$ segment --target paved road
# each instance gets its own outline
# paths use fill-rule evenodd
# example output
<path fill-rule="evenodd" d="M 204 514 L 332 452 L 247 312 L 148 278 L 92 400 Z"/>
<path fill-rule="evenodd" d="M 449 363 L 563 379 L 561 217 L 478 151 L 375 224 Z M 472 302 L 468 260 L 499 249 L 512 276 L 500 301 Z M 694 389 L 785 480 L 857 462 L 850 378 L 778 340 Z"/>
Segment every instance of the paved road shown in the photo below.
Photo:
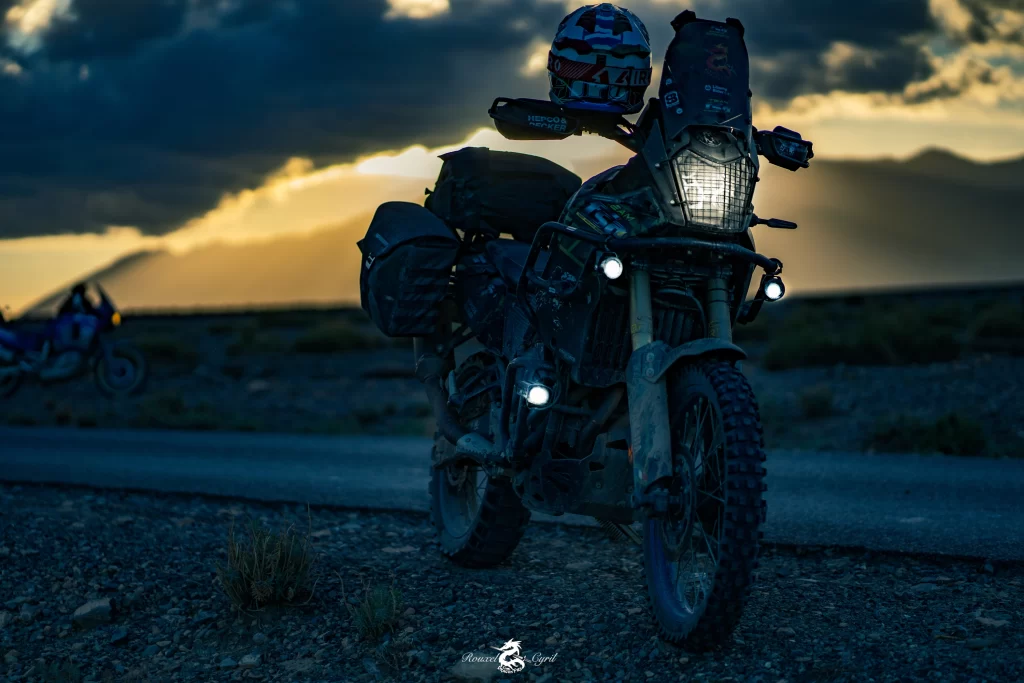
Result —
<path fill-rule="evenodd" d="M 239 497 L 257 500 L 303 502 L 363 508 L 425 510 L 427 505 L 426 484 L 429 441 L 421 438 L 333 437 L 290 435 L 0 428 L 0 480 L 55 483 Z M 909 455 L 879 455 L 775 451 L 769 455 L 767 540 L 784 543 L 834 544 L 884 550 L 947 554 L 1006 560 L 1024 560 L 1024 460 L 995 460 Z M 557 520 L 572 523 L 589 523 L 589 519 L 566 516 Z"/>

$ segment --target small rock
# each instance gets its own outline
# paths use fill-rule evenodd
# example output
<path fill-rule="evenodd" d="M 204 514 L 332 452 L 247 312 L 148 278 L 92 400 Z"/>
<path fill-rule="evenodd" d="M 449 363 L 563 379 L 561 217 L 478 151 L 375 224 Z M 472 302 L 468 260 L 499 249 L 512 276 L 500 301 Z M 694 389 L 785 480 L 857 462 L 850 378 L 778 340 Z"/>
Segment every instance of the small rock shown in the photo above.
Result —
<path fill-rule="evenodd" d="M 632 615 L 640 614 L 640 613 L 644 611 L 643 608 L 637 607 L 633 607 L 635 608 L 631 608 L 627 609 L 627 614 Z"/>
<path fill-rule="evenodd" d="M 157 655 L 161 650 L 160 646 L 155 644 L 147 647 L 143 652 L 143 656 L 148 657 L 153 657 Z"/>
<path fill-rule="evenodd" d="M 990 574 L 994 574 L 994 566 L 990 563 L 992 562 L 986 562 L 983 567 L 983 569 L 986 573 Z"/>
<path fill-rule="evenodd" d="M 939 590 L 939 585 L 932 583 L 920 583 L 913 586 L 909 589 L 911 592 L 918 593 L 927 593 Z"/>
<path fill-rule="evenodd" d="M 488 683 L 501 672 L 494 661 L 459 661 L 450 669 L 450 673 L 455 679 L 466 681 L 480 681 L 483 683 Z M 477 652 L 473 653 L 479 658 L 493 658 L 498 653 Z"/>
<path fill-rule="evenodd" d="M 965 642 L 966 648 L 973 650 L 980 650 L 996 644 L 996 640 L 993 638 L 970 638 Z"/>
<path fill-rule="evenodd" d="M 246 387 L 247 391 L 252 394 L 263 393 L 270 389 L 271 385 L 269 381 L 260 379 L 254 379 L 249 382 Z"/>
<path fill-rule="evenodd" d="M 217 619 L 217 613 L 209 611 L 200 611 L 191 622 L 191 626 L 199 626 L 211 623 Z"/>
<path fill-rule="evenodd" d="M 111 621 L 112 613 L 112 608 L 110 598 L 103 598 L 89 601 L 77 608 L 73 615 L 72 621 L 78 627 L 82 629 L 88 629 L 103 623 L 107 623 Z"/>
<path fill-rule="evenodd" d="M 782 637 L 795 637 L 796 633 L 794 629 L 789 627 L 781 627 L 776 630 L 776 635 Z"/>
<path fill-rule="evenodd" d="M 415 614 L 416 612 L 415 608 L 411 607 L 409 607 L 402 613 L 406 616 L 411 616 Z"/>
<path fill-rule="evenodd" d="M 979 623 L 983 625 L 997 628 L 1005 626 L 1009 623 L 1008 620 L 988 618 L 989 617 L 977 617 L 976 620 Z"/>
<path fill-rule="evenodd" d="M 258 654 L 248 654 L 243 656 L 238 665 L 240 668 L 249 669 L 256 667 L 261 663 L 261 656 Z"/>
<path fill-rule="evenodd" d="M 4 659 L 5 663 L 9 664 L 13 664 L 17 662 L 18 658 L 18 652 L 12 649 L 5 654 Z"/>
<path fill-rule="evenodd" d="M 124 628 L 120 628 L 115 630 L 111 636 L 110 641 L 111 644 L 119 644 L 125 642 L 128 638 L 128 630 Z"/>
<path fill-rule="evenodd" d="M 407 545 L 406 546 L 394 547 L 387 547 L 381 548 L 382 552 L 392 554 L 407 553 L 416 552 L 417 548 Z"/>
<path fill-rule="evenodd" d="M 536 679 L 534 683 L 552 683 L 556 680 L 553 673 L 549 673 L 543 675 Z"/>
<path fill-rule="evenodd" d="M 375 676 L 380 674 L 380 669 L 372 659 L 368 658 L 363 658 L 362 663 L 365 670 L 370 674 Z"/>
<path fill-rule="evenodd" d="M 13 621 L 13 616 L 10 612 L 4 611 L 0 611 L 0 629 L 5 627 Z"/>
<path fill-rule="evenodd" d="M 238 665 L 236 661 L 230 657 L 226 657 L 220 662 L 219 666 L 222 670 L 231 669 L 235 668 Z"/>
<path fill-rule="evenodd" d="M 545 639 L 545 644 L 554 646 L 558 644 L 558 639 L 554 636 L 549 636 L 549 637 Z"/>
<path fill-rule="evenodd" d="M 267 638 L 264 633 L 258 632 L 254 634 L 252 639 L 255 644 L 260 645 L 264 644 L 266 642 Z"/>
<path fill-rule="evenodd" d="M 584 570 L 592 568 L 594 565 L 594 563 L 589 561 L 582 561 L 580 562 L 570 563 L 564 566 L 566 569 L 573 570 Z"/>

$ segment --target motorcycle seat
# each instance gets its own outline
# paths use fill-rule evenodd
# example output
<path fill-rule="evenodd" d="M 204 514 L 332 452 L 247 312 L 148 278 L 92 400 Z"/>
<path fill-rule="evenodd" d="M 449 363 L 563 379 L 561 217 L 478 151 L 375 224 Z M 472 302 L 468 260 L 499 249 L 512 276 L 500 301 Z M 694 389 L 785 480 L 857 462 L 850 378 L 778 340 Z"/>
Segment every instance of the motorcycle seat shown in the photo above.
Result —
<path fill-rule="evenodd" d="M 531 248 L 530 243 L 507 239 L 494 239 L 486 243 L 486 252 L 491 262 L 497 269 L 510 291 L 514 291 L 518 283 Z M 548 259 L 548 252 L 543 251 L 539 254 L 533 268 L 538 272 L 542 272 Z"/>

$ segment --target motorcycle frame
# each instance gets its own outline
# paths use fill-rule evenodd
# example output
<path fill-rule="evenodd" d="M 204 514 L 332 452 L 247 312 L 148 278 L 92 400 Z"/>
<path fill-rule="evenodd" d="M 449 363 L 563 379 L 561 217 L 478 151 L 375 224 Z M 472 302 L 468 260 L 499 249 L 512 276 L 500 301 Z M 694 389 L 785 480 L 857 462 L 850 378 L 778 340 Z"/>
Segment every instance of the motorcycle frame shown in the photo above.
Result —
<path fill-rule="evenodd" d="M 515 292 L 520 306 L 527 315 L 534 315 L 528 294 L 532 288 L 544 288 L 550 296 L 571 297 L 580 285 L 579 279 L 572 283 L 546 281 L 534 268 L 539 254 L 554 234 L 591 243 L 603 251 L 633 256 L 629 273 L 630 332 L 632 349 L 625 373 L 630 443 L 629 449 L 616 448 L 607 430 L 597 434 L 590 452 L 579 460 L 586 475 L 575 504 L 565 511 L 595 516 L 624 524 L 667 510 L 668 500 L 663 480 L 672 475 L 672 443 L 667 381 L 670 369 L 711 357 L 734 362 L 746 359 L 746 353 L 731 341 L 735 315 L 724 271 L 709 278 L 704 305 L 708 322 L 706 336 L 674 347 L 653 338 L 651 282 L 642 255 L 650 251 L 702 251 L 718 253 L 747 267 L 758 266 L 771 276 L 781 272 L 781 263 L 735 243 L 715 242 L 693 237 L 612 238 L 551 221 L 537 231 Z M 439 468 L 466 457 L 477 462 L 493 475 L 515 475 L 510 462 L 523 442 L 520 434 L 509 434 L 508 423 L 513 408 L 507 385 L 503 393 L 496 443 L 489 444 L 478 434 L 459 439 L 459 448 L 440 449 L 432 465 Z M 446 369 L 452 368 L 451 350 L 456 343 L 451 332 L 452 318 L 446 315 L 434 338 L 416 340 L 418 364 L 428 355 L 447 358 Z M 438 400 L 432 401 L 439 420 L 453 417 L 439 393 L 447 393 L 435 370 L 432 384 Z M 501 368 L 505 386 L 511 382 L 517 368 L 537 364 L 540 359 L 510 358 L 507 366 Z M 573 413 L 569 406 L 549 406 L 547 423 Z M 528 416 L 519 415 L 517 433 Z"/>

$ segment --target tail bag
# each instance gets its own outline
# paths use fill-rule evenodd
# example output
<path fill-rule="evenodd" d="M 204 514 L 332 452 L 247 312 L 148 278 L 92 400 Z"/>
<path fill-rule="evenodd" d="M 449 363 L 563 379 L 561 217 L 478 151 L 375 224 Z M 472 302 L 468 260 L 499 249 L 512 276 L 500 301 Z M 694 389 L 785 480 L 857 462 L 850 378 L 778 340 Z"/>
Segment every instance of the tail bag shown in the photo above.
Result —
<path fill-rule="evenodd" d="M 452 228 L 470 235 L 477 234 L 493 238 L 505 233 L 517 240 L 531 242 L 536 231 L 544 222 L 557 220 L 566 203 L 581 186 L 581 178 L 548 159 L 525 154 L 492 151 L 482 147 L 470 147 L 442 155 L 443 165 L 434 190 L 429 191 L 425 206 Z"/>
<path fill-rule="evenodd" d="M 363 256 L 360 278 L 361 305 L 382 332 L 391 337 L 424 336 L 433 332 L 438 318 L 438 305 L 445 296 L 460 244 L 459 240 L 449 227 L 424 207 L 409 202 L 387 202 L 378 207 L 365 238 L 357 243 Z"/>

